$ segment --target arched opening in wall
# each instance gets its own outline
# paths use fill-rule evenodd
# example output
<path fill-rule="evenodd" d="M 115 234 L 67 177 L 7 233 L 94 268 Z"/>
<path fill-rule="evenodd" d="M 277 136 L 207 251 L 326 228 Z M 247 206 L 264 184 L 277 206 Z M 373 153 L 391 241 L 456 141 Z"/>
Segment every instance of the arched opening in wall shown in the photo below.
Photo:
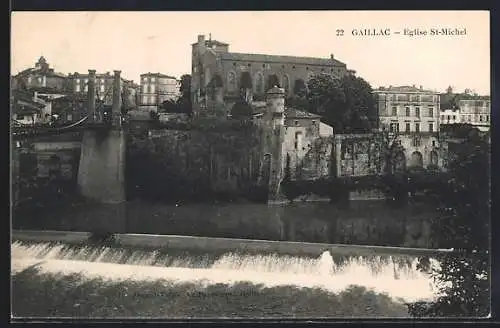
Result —
<path fill-rule="evenodd" d="M 48 162 L 49 166 L 49 177 L 52 178 L 59 178 L 61 175 L 61 161 L 60 157 L 54 154 L 50 157 Z"/>
<path fill-rule="evenodd" d="M 411 154 L 410 163 L 410 167 L 415 168 L 422 168 L 423 166 L 423 157 L 421 153 L 417 151 L 416 151 Z"/>
<path fill-rule="evenodd" d="M 254 79 L 255 81 L 254 85 L 255 87 L 254 91 L 256 94 L 260 94 L 264 93 L 264 78 L 262 73 L 261 72 L 257 72 L 255 75 Z"/>
<path fill-rule="evenodd" d="M 215 74 L 212 78 L 210 82 L 207 86 L 207 90 L 209 91 L 210 97 L 213 100 L 217 99 L 216 98 L 217 93 L 223 86 L 223 81 L 220 75 L 219 74 Z"/>
<path fill-rule="evenodd" d="M 394 154 L 393 163 L 393 173 L 402 172 L 406 169 L 406 157 L 403 151 L 398 151 Z"/>
<path fill-rule="evenodd" d="M 306 91 L 307 88 L 304 80 L 302 79 L 296 79 L 294 83 L 293 94 L 299 96 L 304 95 Z"/>
<path fill-rule="evenodd" d="M 246 102 L 250 102 L 251 100 L 251 95 L 253 86 L 252 79 L 249 72 L 246 71 L 241 74 L 240 81 L 240 86 L 241 96 Z"/>
<path fill-rule="evenodd" d="M 232 71 L 228 73 L 227 78 L 227 91 L 231 93 L 233 93 L 237 91 L 237 86 L 236 73 Z"/>
<path fill-rule="evenodd" d="M 432 167 L 437 167 L 438 165 L 438 153 L 434 150 L 430 152 L 430 161 L 429 166 Z"/>
<path fill-rule="evenodd" d="M 261 177 L 262 181 L 266 183 L 266 184 L 269 182 L 271 173 L 271 161 L 272 157 L 271 154 L 267 153 L 265 154 L 264 155 L 262 164 Z"/>
<path fill-rule="evenodd" d="M 284 74 L 286 75 L 283 75 L 281 85 L 285 90 L 285 94 L 288 95 L 289 93 L 290 86 L 289 79 L 288 75 Z"/>
<path fill-rule="evenodd" d="M 273 74 L 269 75 L 267 80 L 266 87 L 266 91 L 269 90 L 275 86 L 280 87 L 281 87 L 279 79 L 277 75 L 276 74 Z"/>

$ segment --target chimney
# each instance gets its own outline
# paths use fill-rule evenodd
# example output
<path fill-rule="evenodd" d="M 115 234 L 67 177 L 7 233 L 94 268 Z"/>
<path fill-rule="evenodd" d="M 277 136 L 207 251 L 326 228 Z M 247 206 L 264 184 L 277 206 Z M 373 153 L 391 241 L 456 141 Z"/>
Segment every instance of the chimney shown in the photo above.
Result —
<path fill-rule="evenodd" d="M 330 55 L 331 60 L 334 60 L 334 56 L 335 55 L 331 54 Z"/>
<path fill-rule="evenodd" d="M 121 71 L 117 70 L 114 71 L 113 96 L 112 109 L 113 125 L 116 126 L 120 126 L 121 124 L 121 107 L 122 103 L 121 94 Z"/>
<path fill-rule="evenodd" d="M 95 119 L 95 111 L 96 107 L 95 98 L 95 78 L 96 70 L 88 70 L 89 75 L 87 99 L 88 101 L 88 115 L 89 119 L 93 122 Z"/>
<path fill-rule="evenodd" d="M 420 86 L 420 90 L 423 90 L 423 86 L 421 84 Z"/>
<path fill-rule="evenodd" d="M 205 44 L 205 36 L 203 35 L 198 35 L 198 45 L 200 46 Z"/>

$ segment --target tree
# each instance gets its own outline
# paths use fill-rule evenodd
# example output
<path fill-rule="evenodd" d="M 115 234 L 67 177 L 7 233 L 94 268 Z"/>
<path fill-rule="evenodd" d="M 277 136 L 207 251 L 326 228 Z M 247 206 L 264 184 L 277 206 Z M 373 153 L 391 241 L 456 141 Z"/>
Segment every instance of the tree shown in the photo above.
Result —
<path fill-rule="evenodd" d="M 180 88 L 181 98 L 190 98 L 191 96 L 191 75 L 187 74 L 185 74 L 181 76 L 180 81 Z"/>
<path fill-rule="evenodd" d="M 252 107 L 246 102 L 244 100 L 240 100 L 234 104 L 231 110 L 231 116 L 236 119 L 248 119 L 252 117 L 253 111 Z"/>
<path fill-rule="evenodd" d="M 451 247 L 460 252 L 462 256 L 443 256 L 439 257 L 441 269 L 433 269 L 432 274 L 441 284 L 440 290 L 442 294 L 435 302 L 424 308 L 416 304 L 410 305 L 410 312 L 415 316 L 486 316 L 490 310 L 489 299 L 490 301 L 489 274 L 490 264 L 489 257 L 491 204 L 489 191 L 491 185 L 489 172 L 490 156 L 490 148 L 488 142 L 477 135 L 472 135 L 457 148 L 455 159 L 450 162 L 450 171 L 451 179 L 443 182 L 436 190 L 440 198 L 440 216 L 433 224 L 431 231 L 435 232 L 434 238 L 445 248 Z M 425 269 L 424 265 L 420 266 Z"/>
<path fill-rule="evenodd" d="M 166 100 L 160 104 L 160 109 L 165 112 L 170 113 L 176 113 L 180 112 L 180 109 L 177 103 L 171 100 Z"/>
<path fill-rule="evenodd" d="M 336 132 L 368 132 L 376 125 L 377 117 L 371 86 L 362 78 L 349 75 L 345 76 L 340 80 L 326 74 L 321 74 L 314 77 L 309 81 L 308 86 L 309 92 L 307 96 L 311 111 L 323 116 L 326 123 L 333 126 Z"/>

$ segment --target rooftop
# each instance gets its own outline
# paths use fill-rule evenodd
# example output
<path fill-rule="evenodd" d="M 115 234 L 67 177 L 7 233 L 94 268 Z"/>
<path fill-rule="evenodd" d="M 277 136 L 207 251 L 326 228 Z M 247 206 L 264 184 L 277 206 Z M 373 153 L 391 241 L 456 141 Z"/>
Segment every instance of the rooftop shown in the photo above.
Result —
<path fill-rule="evenodd" d="M 344 67 L 347 65 L 335 59 L 331 58 L 300 57 L 294 56 L 273 55 L 263 54 L 238 53 L 230 52 L 223 52 L 218 54 L 222 60 L 244 61 L 284 63 L 303 65 L 335 66 L 340 66 Z"/>
<path fill-rule="evenodd" d="M 155 73 L 147 72 L 149 73 L 144 73 L 140 75 L 141 78 L 145 76 L 161 77 L 165 78 L 176 79 L 176 77 L 175 77 L 161 73 Z"/>
<path fill-rule="evenodd" d="M 415 86 L 390 86 L 388 87 L 378 87 L 380 88 L 374 90 L 374 92 L 390 92 L 411 93 L 427 93 L 438 94 L 440 93 L 436 91 L 423 89 L 422 87 L 418 88 Z"/>

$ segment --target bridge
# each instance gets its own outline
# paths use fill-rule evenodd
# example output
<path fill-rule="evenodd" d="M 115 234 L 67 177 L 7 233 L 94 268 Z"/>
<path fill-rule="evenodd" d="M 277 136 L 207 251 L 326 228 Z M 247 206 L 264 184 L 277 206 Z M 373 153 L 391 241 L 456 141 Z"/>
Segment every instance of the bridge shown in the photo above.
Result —
<path fill-rule="evenodd" d="M 81 135 L 80 154 L 77 177 L 78 188 L 81 195 L 85 197 L 101 203 L 117 205 L 124 204 L 125 200 L 124 172 L 125 152 L 125 135 L 121 110 L 122 99 L 120 71 L 114 71 L 113 95 L 112 110 L 109 116 L 96 110 L 96 70 L 89 70 L 88 93 L 88 110 L 87 115 L 78 121 L 64 126 L 56 127 L 47 125 L 31 126 L 26 126 L 14 121 L 12 125 L 12 137 L 14 141 L 20 141 L 32 139 L 38 140 L 57 135 L 69 135 L 77 133 Z M 115 220 L 125 216 L 117 211 Z M 72 143 L 75 138 L 69 138 Z M 122 229 L 116 227 L 113 231 Z M 103 218 L 96 218 L 97 221 Z M 118 227 L 123 225 L 118 223 Z"/>

